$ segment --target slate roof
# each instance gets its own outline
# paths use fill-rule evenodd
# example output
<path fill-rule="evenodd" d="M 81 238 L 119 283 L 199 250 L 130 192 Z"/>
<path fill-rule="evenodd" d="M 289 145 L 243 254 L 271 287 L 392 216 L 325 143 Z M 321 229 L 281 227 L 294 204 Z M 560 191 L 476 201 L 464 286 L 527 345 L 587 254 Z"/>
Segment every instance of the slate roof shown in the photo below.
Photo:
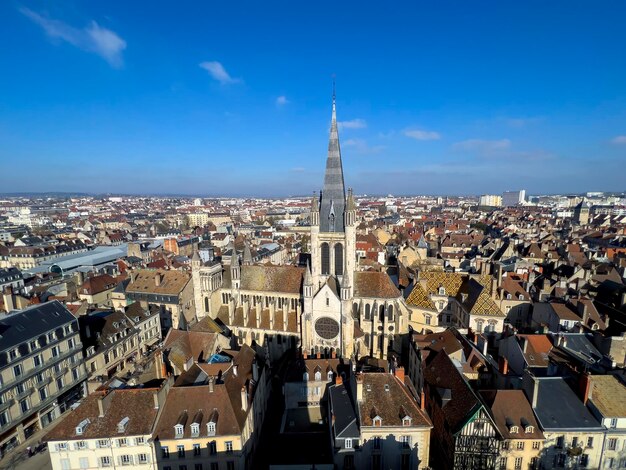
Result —
<path fill-rule="evenodd" d="M 355 408 L 350 395 L 344 384 L 329 386 L 329 397 L 334 420 L 333 423 L 333 429 L 336 438 L 359 438 L 360 434 L 356 417 Z"/>
<path fill-rule="evenodd" d="M 94 276 L 90 278 L 83 282 L 79 289 L 80 294 L 94 295 L 116 287 L 117 282 L 115 278 L 107 274 L 101 274 L 103 275 Z"/>
<path fill-rule="evenodd" d="M 46 303 L 31 306 L 21 311 L 0 317 L 0 346 L 1 350 L 9 350 L 23 343 L 39 336 L 51 330 L 54 330 L 68 323 L 76 321 L 76 318 L 58 301 L 54 300 Z"/>
<path fill-rule="evenodd" d="M 537 398 L 537 404 L 534 409 L 536 416 L 544 431 L 580 430 L 602 430 L 601 426 L 584 404 L 562 377 L 543 377 L 534 379 L 538 381 Z"/>

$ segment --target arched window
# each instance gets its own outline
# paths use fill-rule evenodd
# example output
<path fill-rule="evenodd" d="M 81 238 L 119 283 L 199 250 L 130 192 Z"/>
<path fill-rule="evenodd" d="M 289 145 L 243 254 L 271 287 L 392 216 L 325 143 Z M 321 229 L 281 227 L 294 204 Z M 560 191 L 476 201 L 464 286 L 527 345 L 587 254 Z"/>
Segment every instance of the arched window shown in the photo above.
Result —
<path fill-rule="evenodd" d="M 330 256 L 329 247 L 328 243 L 322 243 L 321 248 L 321 266 L 322 274 L 326 274 L 324 275 L 330 274 Z"/>
<path fill-rule="evenodd" d="M 380 305 L 379 312 L 379 320 L 382 324 L 383 321 L 384 323 L 385 309 L 384 305 Z"/>
<path fill-rule="evenodd" d="M 205 312 L 209 312 L 209 301 L 208 297 L 205 297 L 204 300 L 204 310 Z"/>
<path fill-rule="evenodd" d="M 368 304 L 366 304 L 365 309 L 365 320 L 370 320 L 370 305 Z"/>
<path fill-rule="evenodd" d="M 388 321 L 393 322 L 394 320 L 393 311 L 393 307 L 391 304 L 388 308 Z"/>
<path fill-rule="evenodd" d="M 343 259 L 343 246 L 340 242 L 334 245 L 334 253 L 335 257 L 334 261 L 335 265 L 335 275 L 343 275 L 344 260 Z"/>
<path fill-rule="evenodd" d="M 367 332 L 364 336 L 364 340 L 365 346 L 369 348 L 370 346 L 370 334 L 368 333 Z"/>
<path fill-rule="evenodd" d="M 353 319 L 358 319 L 359 315 L 358 314 L 358 305 L 359 304 L 355 303 L 353 305 Z"/>

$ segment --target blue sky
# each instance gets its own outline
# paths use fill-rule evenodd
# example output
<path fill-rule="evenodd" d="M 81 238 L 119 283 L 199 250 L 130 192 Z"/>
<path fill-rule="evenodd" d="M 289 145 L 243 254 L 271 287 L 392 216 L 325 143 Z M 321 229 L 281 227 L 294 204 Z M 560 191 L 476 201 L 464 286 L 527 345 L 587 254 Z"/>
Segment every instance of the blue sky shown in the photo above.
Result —
<path fill-rule="evenodd" d="M 14 1 L 0 2 L 0 192 L 29 191 L 66 191 L 278 196 L 310 193 L 322 186 L 329 126 L 332 75 L 336 74 L 338 116 L 346 182 L 360 194 L 476 194 L 524 188 L 533 193 L 626 190 L 626 1 L 553 1 L 321 2 L 138 2 Z"/>

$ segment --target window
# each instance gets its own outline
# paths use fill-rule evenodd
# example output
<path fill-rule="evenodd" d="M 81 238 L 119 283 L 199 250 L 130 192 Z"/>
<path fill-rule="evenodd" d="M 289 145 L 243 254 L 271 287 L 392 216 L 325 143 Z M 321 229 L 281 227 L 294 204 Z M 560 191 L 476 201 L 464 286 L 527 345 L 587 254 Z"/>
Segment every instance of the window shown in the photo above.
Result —
<path fill-rule="evenodd" d="M 145 438 L 143 437 L 137 437 L 135 440 L 135 444 L 138 445 L 143 445 L 145 442 Z"/>
<path fill-rule="evenodd" d="M 61 391 L 64 387 L 64 382 L 63 377 L 59 377 L 56 381 L 57 386 L 57 390 Z"/>
<path fill-rule="evenodd" d="M 563 436 L 559 436 L 556 441 L 556 443 L 555 447 L 560 449 L 564 447 L 564 438 Z"/>
<path fill-rule="evenodd" d="M 132 465 L 133 460 L 131 455 L 122 455 L 120 458 L 121 463 L 123 466 L 127 466 Z"/>
<path fill-rule="evenodd" d="M 612 469 L 610 468 L 614 468 L 614 458 L 609 458 L 605 461 L 607 462 L 606 467 L 607 468 Z"/>
<path fill-rule="evenodd" d="M 14 365 L 13 370 L 15 378 L 19 378 L 23 373 L 22 365 L 20 364 L 19 364 L 15 366 Z"/>
<path fill-rule="evenodd" d="M 446 295 L 446 291 L 444 287 L 439 287 L 438 291 L 439 293 L 439 295 L 444 296 Z"/>
<path fill-rule="evenodd" d="M 343 257 L 343 248 L 342 244 L 338 243 L 334 245 L 334 249 L 335 275 L 343 275 L 344 262 Z"/>
<path fill-rule="evenodd" d="M 55 448 L 56 452 L 66 451 L 68 447 L 67 443 L 59 443 L 55 445 Z"/>
<path fill-rule="evenodd" d="M 101 456 L 100 459 L 100 466 L 103 467 L 110 467 L 111 465 L 111 460 L 110 456 Z"/>
<path fill-rule="evenodd" d="M 148 462 L 148 454 L 144 453 L 138 455 L 138 460 L 140 464 L 147 464 Z"/>
<path fill-rule="evenodd" d="M 377 436 L 378 437 L 374 437 L 373 442 L 373 446 L 374 450 L 381 450 L 382 446 L 382 438 Z"/>
<path fill-rule="evenodd" d="M 227 464 L 227 470 L 234 470 L 235 468 L 235 463 L 232 461 L 228 461 Z"/>
<path fill-rule="evenodd" d="M 109 441 L 106 439 L 99 439 L 96 444 L 97 448 L 105 448 L 109 447 Z"/>
<path fill-rule="evenodd" d="M 411 437 L 409 436 L 401 436 L 401 444 L 402 448 L 410 448 L 411 446 Z"/>
<path fill-rule="evenodd" d="M 506 465 L 507 459 L 506 457 L 500 457 L 498 467 L 500 470 L 504 470 L 506 469 Z"/>
<path fill-rule="evenodd" d="M 207 427 L 208 435 L 211 436 L 215 435 L 216 429 L 216 423 L 212 422 L 208 422 L 210 423 L 207 423 Z"/>
<path fill-rule="evenodd" d="M 72 376 L 74 381 L 77 381 L 79 378 L 79 373 L 78 368 L 74 368 L 73 370 L 72 368 Z"/>
<path fill-rule="evenodd" d="M 51 352 L 53 357 L 55 357 L 59 356 L 60 352 L 59 347 L 56 345 L 52 347 Z"/>
<path fill-rule="evenodd" d="M 86 442 L 84 441 L 77 441 L 75 444 L 75 450 L 83 450 L 87 448 Z"/>
<path fill-rule="evenodd" d="M 427 325 L 431 325 L 431 317 L 430 315 L 426 315 L 425 318 L 425 324 Z"/>
<path fill-rule="evenodd" d="M 526 426 L 525 429 L 525 433 L 533 433 L 534 431 L 534 427 L 532 426 Z"/>
<path fill-rule="evenodd" d="M 315 379 L 316 381 L 320 381 L 321 379 L 321 373 L 322 372 L 319 371 L 315 372 Z"/>
<path fill-rule="evenodd" d="M 525 446 L 525 442 L 523 441 L 518 441 L 517 444 L 517 450 L 523 450 Z"/>
<path fill-rule="evenodd" d="M 122 438 L 118 439 L 118 446 L 120 447 L 124 447 L 128 445 L 128 443 L 127 438 Z"/>
<path fill-rule="evenodd" d="M 373 420 L 373 426 L 382 426 L 382 418 L 378 416 L 375 416 Z"/>
<path fill-rule="evenodd" d="M 39 367 L 41 366 L 43 362 L 41 354 L 40 354 L 33 356 L 33 361 L 34 367 Z"/>
<path fill-rule="evenodd" d="M 64 459 L 61 459 L 61 469 L 64 470 L 70 470 L 70 460 L 66 458 L 62 458 Z"/>
<path fill-rule="evenodd" d="M 7 425 L 9 421 L 8 413 L 9 412 L 5 411 L 1 413 L 0 414 L 0 427 L 3 427 Z"/>
<path fill-rule="evenodd" d="M 574 437 L 573 436 L 572 441 L 571 447 L 577 447 L 578 445 L 578 437 Z"/>
<path fill-rule="evenodd" d="M 215 455 L 217 452 L 217 448 L 216 441 L 211 441 L 209 444 L 209 451 L 210 455 Z"/>
<path fill-rule="evenodd" d="M 411 426 L 411 418 L 409 416 L 405 416 L 402 421 L 402 425 L 405 426 Z"/>
<path fill-rule="evenodd" d="M 180 458 L 184 458 L 185 456 L 185 449 L 184 445 L 178 445 L 177 448 L 178 457 Z"/>
<path fill-rule="evenodd" d="M 175 437 L 178 438 L 182 438 L 184 435 L 184 428 L 182 424 L 179 424 L 175 425 Z"/>
<path fill-rule="evenodd" d="M 482 333 L 483 331 L 483 326 L 484 322 L 483 320 L 479 320 L 476 322 L 477 328 L 476 326 L 476 330 L 478 333 Z"/>
<path fill-rule="evenodd" d="M 200 444 L 193 444 L 193 455 L 196 456 L 200 456 L 201 454 L 201 449 Z"/>
<path fill-rule="evenodd" d="M 538 450 L 540 447 L 540 442 L 538 441 L 534 441 L 532 445 L 532 447 L 534 450 Z"/>
<path fill-rule="evenodd" d="M 345 439 L 345 448 L 347 449 L 351 449 L 352 447 L 352 439 Z"/>
<path fill-rule="evenodd" d="M 515 469 L 520 469 L 522 468 L 522 464 L 523 460 L 522 457 L 519 457 L 515 458 Z"/>
<path fill-rule="evenodd" d="M 589 460 L 589 455 L 587 454 L 582 454 L 580 460 L 580 466 L 581 468 L 585 468 L 588 466 Z"/>
<path fill-rule="evenodd" d="M 190 427 L 191 431 L 191 437 L 198 437 L 200 425 L 197 423 L 192 423 Z"/>
<path fill-rule="evenodd" d="M 75 340 L 74 338 L 70 338 L 67 343 L 68 345 L 68 349 L 72 350 L 75 346 Z"/>
<path fill-rule="evenodd" d="M 16 359 L 17 357 L 17 349 L 13 349 L 9 351 L 9 359 L 12 360 Z"/>
<path fill-rule="evenodd" d="M 321 248 L 321 264 L 322 274 L 327 275 L 325 274 L 330 274 L 329 269 L 330 271 L 330 251 L 328 243 L 322 243 Z"/>
<path fill-rule="evenodd" d="M 617 420 L 616 418 L 612 418 L 611 420 L 610 427 L 612 428 L 616 428 L 617 426 Z"/>
<path fill-rule="evenodd" d="M 21 401 L 20 402 L 20 408 L 22 413 L 26 413 L 30 408 L 29 402 L 27 398 Z"/>
<path fill-rule="evenodd" d="M 616 450 L 617 446 L 617 440 L 616 438 L 612 438 L 608 440 L 608 449 L 611 450 Z"/>
<path fill-rule="evenodd" d="M 226 441 L 225 444 L 225 448 L 227 453 L 229 453 L 233 452 L 233 446 L 232 441 Z"/>
<path fill-rule="evenodd" d="M 161 454 L 163 459 L 168 459 L 170 456 L 169 449 L 167 446 L 163 446 L 162 448 L 161 446 Z"/>

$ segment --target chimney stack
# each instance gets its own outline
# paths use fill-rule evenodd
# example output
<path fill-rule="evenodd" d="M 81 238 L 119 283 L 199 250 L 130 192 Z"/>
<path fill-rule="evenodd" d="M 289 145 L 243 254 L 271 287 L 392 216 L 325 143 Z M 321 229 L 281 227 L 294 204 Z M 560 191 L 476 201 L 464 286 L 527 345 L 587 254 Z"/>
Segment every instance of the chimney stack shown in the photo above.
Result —
<path fill-rule="evenodd" d="M 364 381 L 362 373 L 358 373 L 356 377 L 357 401 L 362 403 L 363 399 L 363 383 Z"/>
<path fill-rule="evenodd" d="M 587 405 L 587 401 L 592 397 L 592 393 L 593 385 L 591 381 L 591 377 L 590 374 L 585 372 L 581 374 L 579 383 L 579 387 L 582 401 L 584 405 Z"/>
<path fill-rule="evenodd" d="M 243 385 L 241 389 L 241 403 L 242 409 L 243 411 L 247 411 L 248 405 L 248 395 L 247 390 L 245 385 Z"/>
<path fill-rule="evenodd" d="M 208 384 L 209 386 L 209 393 L 213 393 L 214 391 L 214 381 L 213 377 L 210 377 L 209 380 Z"/>
<path fill-rule="evenodd" d="M 395 375 L 402 384 L 404 384 L 405 375 L 405 371 L 403 366 L 397 366 L 395 370 Z"/>

